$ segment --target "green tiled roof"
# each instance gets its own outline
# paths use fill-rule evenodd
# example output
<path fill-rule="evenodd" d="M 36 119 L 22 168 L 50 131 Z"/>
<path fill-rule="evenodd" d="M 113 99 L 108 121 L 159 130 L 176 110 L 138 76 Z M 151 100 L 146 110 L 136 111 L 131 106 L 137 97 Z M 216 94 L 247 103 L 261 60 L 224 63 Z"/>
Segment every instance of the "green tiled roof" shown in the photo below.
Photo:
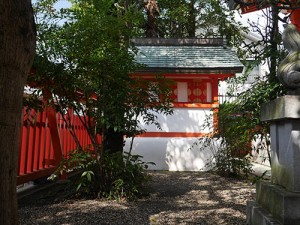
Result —
<path fill-rule="evenodd" d="M 135 58 L 137 62 L 145 65 L 146 66 L 145 70 L 174 70 L 178 71 L 183 70 L 187 72 L 197 72 L 218 71 L 218 73 L 227 73 L 229 72 L 234 73 L 242 72 L 243 66 L 239 60 L 235 52 L 224 46 L 220 39 L 216 39 L 219 41 L 202 42 L 200 41 L 206 39 L 186 39 L 192 41 L 181 41 L 185 39 L 172 39 L 173 41 L 166 39 L 168 41 L 150 42 L 149 44 L 149 39 L 140 39 L 138 40 L 134 40 L 139 51 Z"/>

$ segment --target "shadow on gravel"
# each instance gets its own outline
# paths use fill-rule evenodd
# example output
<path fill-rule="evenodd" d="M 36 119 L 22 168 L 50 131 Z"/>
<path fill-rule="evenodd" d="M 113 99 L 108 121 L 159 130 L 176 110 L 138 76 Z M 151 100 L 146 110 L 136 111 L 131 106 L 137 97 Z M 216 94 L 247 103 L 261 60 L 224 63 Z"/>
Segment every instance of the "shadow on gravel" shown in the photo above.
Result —
<path fill-rule="evenodd" d="M 150 196 L 134 202 L 123 202 L 96 200 L 68 200 L 63 191 L 70 188 L 67 183 L 60 187 L 61 191 L 53 191 L 58 187 L 53 187 L 49 190 L 43 190 L 39 193 L 27 196 L 19 201 L 19 206 L 20 224 L 63 224 L 67 225 L 96 224 L 128 225 L 159 224 L 174 224 L 225 225 L 245 224 L 246 201 L 254 199 L 254 193 L 255 187 L 250 185 L 245 182 L 232 179 L 226 179 L 210 173 L 200 172 L 169 172 L 162 171 L 158 172 L 150 172 L 153 176 Z"/>

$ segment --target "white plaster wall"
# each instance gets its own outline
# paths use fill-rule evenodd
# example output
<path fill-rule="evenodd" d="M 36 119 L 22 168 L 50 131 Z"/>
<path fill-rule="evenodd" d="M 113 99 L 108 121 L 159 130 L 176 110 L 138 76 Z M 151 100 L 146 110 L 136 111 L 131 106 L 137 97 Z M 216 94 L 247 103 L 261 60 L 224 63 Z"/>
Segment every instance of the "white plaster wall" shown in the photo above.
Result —
<path fill-rule="evenodd" d="M 194 133 L 205 132 L 207 133 L 211 131 L 208 127 L 204 128 L 203 126 L 207 118 L 211 118 L 208 120 L 212 123 L 212 117 L 213 113 L 210 109 L 188 108 L 174 108 L 174 114 L 170 115 L 155 114 L 158 116 L 157 120 L 163 130 L 159 130 L 155 125 L 146 125 L 142 120 L 140 124 L 141 128 L 145 129 L 149 132 L 185 132 Z"/>
<path fill-rule="evenodd" d="M 143 162 L 154 162 L 156 165 L 150 165 L 148 169 L 153 170 L 185 171 L 194 171 L 207 170 L 211 168 L 207 164 L 214 152 L 218 148 L 206 148 L 200 150 L 199 146 L 193 144 L 197 141 L 197 138 L 150 138 L 146 137 L 144 138 L 135 138 L 133 146 L 132 154 L 137 154 L 143 156 Z M 128 151 L 130 147 L 130 139 L 126 140 L 125 151 Z"/>
<path fill-rule="evenodd" d="M 208 148 L 200 151 L 200 147 L 195 145 L 195 143 L 199 138 L 173 137 L 136 137 L 134 140 L 132 153 L 140 155 L 144 157 L 143 162 L 154 162 L 156 165 L 148 167 L 152 170 L 189 171 L 209 170 L 210 169 L 206 165 L 215 150 L 214 148 Z M 203 125 L 208 116 L 212 116 L 211 109 L 176 108 L 173 115 L 166 116 L 162 115 L 158 115 L 158 120 L 163 130 L 159 130 L 153 125 L 148 126 L 141 122 L 141 126 L 151 132 L 176 132 L 199 133 L 207 133 L 212 130 L 208 128 L 203 128 Z M 131 139 L 127 139 L 123 150 L 129 152 Z M 209 120 L 212 125 L 212 117 Z"/>

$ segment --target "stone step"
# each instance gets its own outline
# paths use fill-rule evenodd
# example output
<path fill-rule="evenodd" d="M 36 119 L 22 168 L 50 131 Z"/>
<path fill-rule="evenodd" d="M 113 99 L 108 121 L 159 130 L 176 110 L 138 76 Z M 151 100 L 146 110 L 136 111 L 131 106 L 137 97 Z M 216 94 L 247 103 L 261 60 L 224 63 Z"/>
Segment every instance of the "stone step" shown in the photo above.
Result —
<path fill-rule="evenodd" d="M 255 202 L 251 201 L 250 201 L 248 202 L 247 203 L 247 225 L 282 225 L 282 224 L 272 217 L 272 215 Z"/>
<path fill-rule="evenodd" d="M 300 224 L 300 193 L 296 193 L 288 191 L 280 186 L 273 184 L 269 182 L 259 181 L 261 182 L 257 182 L 256 191 L 256 202 L 263 208 L 267 211 L 276 219 L 283 225 L 293 225 Z"/>

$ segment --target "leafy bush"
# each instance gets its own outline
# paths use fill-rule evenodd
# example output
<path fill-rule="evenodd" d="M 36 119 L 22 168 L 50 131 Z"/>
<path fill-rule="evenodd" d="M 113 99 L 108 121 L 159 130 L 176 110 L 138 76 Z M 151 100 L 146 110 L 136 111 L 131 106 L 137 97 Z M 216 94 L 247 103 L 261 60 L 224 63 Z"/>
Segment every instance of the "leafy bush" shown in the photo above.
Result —
<path fill-rule="evenodd" d="M 251 115 L 248 113 L 241 114 L 236 112 L 234 105 L 228 103 L 220 106 L 219 110 L 217 114 L 218 120 L 217 129 L 206 137 L 198 140 L 197 144 L 202 151 L 210 149 L 212 153 L 212 156 L 206 165 L 216 171 L 219 175 L 229 177 L 247 177 L 252 171 L 250 158 L 252 149 L 252 142 L 255 132 L 255 124 Z M 205 126 L 213 126 L 212 123 L 207 122 Z M 206 120 L 212 121 L 211 117 Z M 215 128 L 211 127 L 209 128 L 212 130 Z"/>
<path fill-rule="evenodd" d="M 252 167 L 249 156 L 243 156 L 237 157 L 236 154 L 232 154 L 234 151 L 231 150 L 231 146 L 227 143 L 225 138 L 219 135 L 214 134 L 214 135 L 209 136 L 201 138 L 195 143 L 200 149 L 200 151 L 205 151 L 209 150 L 212 154 L 205 166 L 220 175 L 226 177 L 247 177 L 252 171 Z"/>
<path fill-rule="evenodd" d="M 146 185 L 150 180 L 150 176 L 145 171 L 148 167 L 149 164 L 155 164 L 151 162 L 146 163 L 141 160 L 143 156 L 137 155 L 130 155 L 127 153 L 112 153 L 114 154 L 103 153 L 101 159 L 97 160 L 95 155 L 90 153 L 89 151 L 77 150 L 68 155 L 60 164 L 54 175 L 52 175 L 52 179 L 58 175 L 67 172 L 72 168 L 73 171 L 76 170 L 80 171 L 80 175 L 76 182 L 76 190 L 78 195 L 89 197 L 103 197 L 116 200 L 127 199 L 132 200 L 147 193 Z"/>
<path fill-rule="evenodd" d="M 125 152 L 124 154 L 120 153 L 108 154 L 104 155 L 103 160 L 102 175 L 101 177 L 102 181 L 102 185 L 101 189 L 102 191 L 102 195 L 110 199 L 123 199 L 121 198 L 133 199 L 147 193 L 146 192 L 146 185 L 150 178 L 144 170 L 148 168 L 148 164 L 155 164 L 151 162 L 146 163 L 141 160 L 143 156 L 137 155 L 131 155 Z"/>
<path fill-rule="evenodd" d="M 253 172 L 251 162 L 249 157 L 237 157 L 234 155 L 232 155 L 232 151 L 231 152 L 230 148 L 220 148 L 214 156 L 215 168 L 218 174 L 222 176 L 229 177 L 246 177 L 251 173 Z"/>
<path fill-rule="evenodd" d="M 239 93 L 237 98 L 234 102 L 221 104 L 217 115 L 218 121 L 216 131 L 212 126 L 217 124 L 211 124 L 212 118 L 207 118 L 206 126 L 210 126 L 209 128 L 215 131 L 207 137 L 200 139 L 198 143 L 202 150 L 209 148 L 212 150 L 213 156 L 208 163 L 209 165 L 221 175 L 226 176 L 247 176 L 252 172 L 251 165 L 251 157 L 254 151 L 261 155 L 266 155 L 271 164 L 270 148 L 269 123 L 260 121 L 260 115 L 261 105 L 284 94 L 286 91 L 282 85 L 275 83 L 271 83 L 268 81 L 258 80 L 248 89 Z M 256 141 L 256 147 L 252 146 L 252 141 Z M 261 151 L 266 151 L 266 154 L 265 154 Z"/>

